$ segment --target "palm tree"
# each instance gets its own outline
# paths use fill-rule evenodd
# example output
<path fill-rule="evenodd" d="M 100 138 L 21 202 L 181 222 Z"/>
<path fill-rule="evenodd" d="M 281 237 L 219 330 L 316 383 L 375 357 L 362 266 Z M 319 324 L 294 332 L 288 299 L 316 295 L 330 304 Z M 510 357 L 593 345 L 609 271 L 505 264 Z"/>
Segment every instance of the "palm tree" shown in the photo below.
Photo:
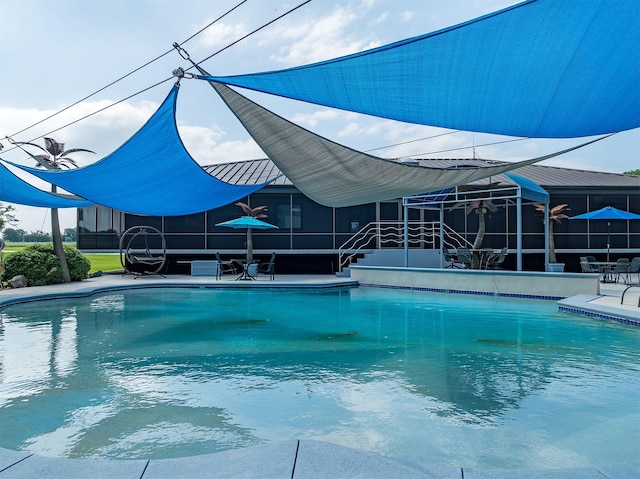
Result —
<path fill-rule="evenodd" d="M 486 231 L 486 225 L 485 216 L 489 213 L 494 213 L 498 211 L 498 208 L 492 201 L 484 199 L 486 200 L 477 200 L 472 202 L 466 207 L 465 211 L 467 215 L 472 212 L 475 212 L 478 216 L 479 223 L 478 224 L 478 231 L 472 247 L 474 249 L 481 249 Z"/>
<path fill-rule="evenodd" d="M 474 211 L 478 216 L 478 230 L 472 248 L 474 250 L 481 250 L 486 231 L 486 221 L 485 216 L 489 213 L 494 213 L 498 211 L 498 207 L 488 198 L 486 199 L 479 199 L 466 202 L 461 202 L 457 203 L 450 208 L 450 211 L 461 206 L 465 206 L 465 214 L 468 215 Z M 480 263 L 480 258 L 478 254 L 472 254 L 472 267 L 475 268 L 479 267 Z M 487 190 L 495 188 L 500 183 L 491 183 L 481 187 L 482 190 Z M 460 187 L 460 191 L 465 191 L 470 189 L 464 187 Z"/>
<path fill-rule="evenodd" d="M 51 138 L 44 138 L 45 147 L 29 142 L 16 142 L 16 145 L 27 145 L 35 147 L 43 151 L 46 154 L 30 155 L 37 163 L 36 167 L 43 167 L 51 170 L 70 169 L 78 166 L 75 161 L 67 156 L 72 153 L 83 152 L 96 153 L 90 150 L 78 148 L 65 150 L 65 143 L 59 143 Z M 62 270 L 62 281 L 66 283 L 71 282 L 69 270 L 65 255 L 60 231 L 58 209 L 52 207 L 51 212 L 52 238 L 54 251 L 60 261 Z M 57 193 L 57 186 L 52 184 L 51 189 L 51 193 Z"/>
<path fill-rule="evenodd" d="M 550 208 L 549 213 L 549 263 L 557 263 L 556 257 L 553 226 L 554 222 L 559 224 L 564 219 L 570 218 L 563 212 L 570 211 L 567 204 L 561 204 Z M 534 208 L 543 214 L 542 220 L 544 224 L 545 218 L 546 206 L 543 204 L 535 204 Z"/>
<path fill-rule="evenodd" d="M 451 207 L 449 211 L 453 210 L 461 206 L 465 206 L 465 214 L 468 215 L 472 212 L 475 212 L 478 216 L 479 221 L 477 234 L 472 249 L 481 249 L 486 230 L 485 214 L 498 212 L 498 207 L 492 202 L 490 198 L 481 198 L 476 200 L 458 202 Z M 480 196 L 488 196 L 487 193 L 482 194 L 482 190 L 492 190 L 496 188 L 500 185 L 500 182 L 491 182 L 487 184 L 479 186 L 465 186 L 465 185 L 458 187 L 459 191 L 473 191 L 480 190 L 479 192 Z"/>
<path fill-rule="evenodd" d="M 259 206 L 252 209 L 248 204 L 241 202 L 236 202 L 235 205 L 241 207 L 246 217 L 247 216 L 252 217 L 258 219 L 265 218 L 268 216 L 263 212 L 267 211 L 267 206 Z M 252 241 L 251 228 L 247 228 L 247 233 L 246 231 L 247 239 L 246 243 L 247 253 L 247 261 L 249 262 L 253 261 L 253 245 Z"/>

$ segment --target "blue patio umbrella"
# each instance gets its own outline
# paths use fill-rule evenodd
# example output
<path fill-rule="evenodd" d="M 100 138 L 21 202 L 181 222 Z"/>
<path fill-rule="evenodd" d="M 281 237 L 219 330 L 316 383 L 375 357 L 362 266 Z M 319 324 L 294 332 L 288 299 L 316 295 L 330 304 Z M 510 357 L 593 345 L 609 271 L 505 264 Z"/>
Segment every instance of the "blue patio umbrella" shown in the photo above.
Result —
<path fill-rule="evenodd" d="M 254 217 L 248 216 L 243 216 L 235 219 L 216 224 L 218 226 L 230 227 L 236 229 L 247 229 L 247 260 L 248 262 L 253 260 L 253 248 L 251 234 L 251 229 L 277 229 L 278 227 Z"/>
<path fill-rule="evenodd" d="M 248 216 L 242 216 L 242 217 L 216 224 L 216 226 L 220 226 L 229 227 L 237 229 L 249 228 L 256 229 L 265 229 L 278 228 L 278 227 L 269 223 L 263 221 L 254 217 Z"/>
<path fill-rule="evenodd" d="M 640 215 L 615 208 L 611 206 L 606 206 L 606 207 L 593 211 L 571 217 L 570 219 L 602 220 L 607 220 L 607 262 L 609 262 L 610 238 L 610 220 L 640 220 Z"/>

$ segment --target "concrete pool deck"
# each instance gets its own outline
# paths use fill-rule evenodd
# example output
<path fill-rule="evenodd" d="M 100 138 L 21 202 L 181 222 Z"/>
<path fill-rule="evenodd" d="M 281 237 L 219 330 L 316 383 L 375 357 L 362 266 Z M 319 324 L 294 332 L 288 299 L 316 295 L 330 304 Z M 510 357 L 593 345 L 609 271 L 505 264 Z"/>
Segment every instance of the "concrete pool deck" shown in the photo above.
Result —
<path fill-rule="evenodd" d="M 62 478 L 67 479 L 174 479 L 178 478 L 199 479 L 212 478 L 263 479 L 267 478 L 318 479 L 360 478 L 365 479 L 551 479 L 634 479 L 640 476 L 640 462 L 620 465 L 586 467 L 573 469 L 519 470 L 486 470 L 462 467 L 426 466 L 399 461 L 371 453 L 319 441 L 293 440 L 255 446 L 212 454 L 172 459 L 144 460 L 96 460 L 48 458 L 27 453 L 0 449 L 0 479 Z"/>
<path fill-rule="evenodd" d="M 496 479 L 511 478 L 537 479 L 541 478 L 628 479 L 640 477 L 640 461 L 627 464 L 595 466 L 574 469 L 512 470 L 491 470 L 468 468 L 463 464 L 452 466 L 434 466 L 403 462 L 376 454 L 324 442 L 305 440 L 292 440 L 266 444 L 211 454 L 173 459 L 133 460 L 98 460 L 51 458 L 20 451 L 0 449 L 0 479 L 62 478 L 66 479 L 85 478 L 161 479 L 178 478 L 424 478 Z M 135 277 L 110 274 L 76 283 L 0 291 L 0 307 L 18 303 L 73 296 L 87 296 L 104 291 L 156 287 L 222 287 L 329 288 L 357 286 L 357 281 L 328 275 L 278 275 L 274 281 L 262 277 L 256 281 L 216 280 L 210 277 L 193 277 L 184 275 Z M 618 284 L 601 284 L 600 295 L 579 295 L 558 302 L 566 302 L 580 314 L 593 313 L 596 317 L 629 318 L 640 321 L 640 309 L 637 304 L 640 288 L 633 288 L 626 293 L 624 304 L 620 305 L 620 298 L 626 286 Z"/>

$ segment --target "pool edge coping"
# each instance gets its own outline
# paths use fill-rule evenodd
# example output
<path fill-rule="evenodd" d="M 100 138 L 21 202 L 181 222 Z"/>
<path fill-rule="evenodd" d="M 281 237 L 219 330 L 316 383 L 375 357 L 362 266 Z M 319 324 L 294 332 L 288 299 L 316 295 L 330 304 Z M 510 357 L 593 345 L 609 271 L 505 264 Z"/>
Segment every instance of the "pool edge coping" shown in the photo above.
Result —
<path fill-rule="evenodd" d="M 459 466 L 449 466 L 422 464 L 397 459 L 324 441 L 293 439 L 200 455 L 162 459 L 74 459 L 43 456 L 25 451 L 18 451 L 0 448 L 0 458 L 7 462 L 0 465 L 0 479 L 6 473 L 15 478 L 32 478 L 34 473 L 45 473 L 51 478 L 90 477 L 97 479 L 111 477 L 117 472 L 121 478 L 162 478 L 189 477 L 183 474 L 193 474 L 197 471 L 208 471 L 207 477 L 272 477 L 275 468 L 291 477 L 366 477 L 370 479 L 397 477 L 400 472 L 403 477 L 424 478 L 494 479 L 512 477 L 516 470 L 518 478 L 545 479 L 552 471 L 554 479 L 584 478 L 629 479 L 637 477 L 640 472 L 640 461 L 619 464 L 595 465 L 571 468 L 527 469 L 487 469 Z"/>

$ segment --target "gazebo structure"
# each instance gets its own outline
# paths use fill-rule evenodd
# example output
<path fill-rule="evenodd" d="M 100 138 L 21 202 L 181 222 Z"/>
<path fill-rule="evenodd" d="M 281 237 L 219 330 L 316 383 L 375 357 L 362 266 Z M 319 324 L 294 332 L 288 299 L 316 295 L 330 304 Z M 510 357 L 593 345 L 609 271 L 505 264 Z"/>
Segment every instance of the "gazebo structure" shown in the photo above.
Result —
<path fill-rule="evenodd" d="M 408 231 L 409 208 L 418 208 L 438 211 L 440 226 L 440 244 L 442 248 L 446 243 L 444 228 L 445 222 L 445 211 L 456 208 L 457 206 L 470 204 L 477 201 L 490 201 L 500 208 L 515 208 L 516 220 L 516 252 L 517 256 L 516 267 L 518 271 L 522 271 L 522 226 L 523 204 L 545 204 L 545 214 L 548 215 L 550 194 L 531 180 L 511 173 L 506 173 L 501 175 L 467 185 L 421 195 L 407 197 L 403 197 L 405 232 Z M 545 230 L 545 270 L 549 271 L 549 222 L 547 216 L 544 220 Z M 405 258 L 404 267 L 408 266 L 409 241 L 405 234 L 404 248 L 405 252 Z M 507 235 L 509 231 L 507 223 L 504 227 Z"/>

